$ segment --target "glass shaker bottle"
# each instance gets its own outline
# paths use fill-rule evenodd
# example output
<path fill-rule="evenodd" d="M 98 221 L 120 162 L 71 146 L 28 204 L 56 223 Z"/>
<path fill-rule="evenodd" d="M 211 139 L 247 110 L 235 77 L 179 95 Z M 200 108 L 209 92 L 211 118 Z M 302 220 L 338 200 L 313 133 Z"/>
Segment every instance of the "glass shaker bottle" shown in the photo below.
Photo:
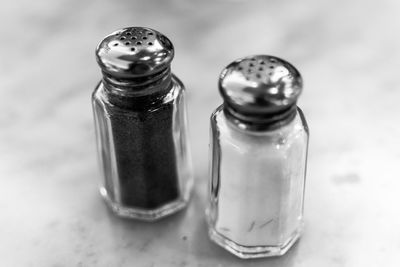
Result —
<path fill-rule="evenodd" d="M 303 228 L 303 204 L 309 131 L 302 111 L 295 105 L 302 88 L 302 80 L 299 72 L 289 63 L 277 57 L 262 55 L 257 55 L 240 59 L 231 63 L 222 71 L 219 81 L 219 90 L 225 102 L 211 115 L 211 125 L 209 203 L 207 214 L 210 238 L 219 245 L 241 258 L 253 258 L 282 255 L 298 240 Z"/>
<path fill-rule="evenodd" d="M 102 71 L 103 79 L 95 89 L 92 98 L 99 159 L 103 177 L 100 189 L 101 194 L 111 209 L 119 216 L 147 220 L 155 220 L 182 209 L 188 201 L 193 179 L 192 175 L 190 154 L 187 135 L 185 88 L 179 79 L 171 73 L 170 64 L 174 55 L 173 45 L 167 37 L 153 29 L 140 27 L 130 27 L 113 32 L 102 40 L 96 50 L 96 59 Z"/>

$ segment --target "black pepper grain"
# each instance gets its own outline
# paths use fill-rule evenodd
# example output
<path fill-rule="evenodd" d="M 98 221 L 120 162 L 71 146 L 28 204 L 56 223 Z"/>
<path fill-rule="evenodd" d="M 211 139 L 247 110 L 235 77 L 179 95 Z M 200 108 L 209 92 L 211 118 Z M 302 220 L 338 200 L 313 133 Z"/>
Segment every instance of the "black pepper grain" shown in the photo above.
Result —
<path fill-rule="evenodd" d="M 177 169 L 175 149 L 172 130 L 173 128 L 173 111 L 174 107 L 173 103 L 166 103 L 151 112 L 145 111 L 132 112 L 128 114 L 115 114 L 110 117 L 113 136 L 112 139 L 114 143 L 118 177 L 118 182 L 120 186 L 120 196 L 122 205 L 148 209 L 156 208 L 168 202 L 176 200 L 179 196 L 179 183 Z"/>

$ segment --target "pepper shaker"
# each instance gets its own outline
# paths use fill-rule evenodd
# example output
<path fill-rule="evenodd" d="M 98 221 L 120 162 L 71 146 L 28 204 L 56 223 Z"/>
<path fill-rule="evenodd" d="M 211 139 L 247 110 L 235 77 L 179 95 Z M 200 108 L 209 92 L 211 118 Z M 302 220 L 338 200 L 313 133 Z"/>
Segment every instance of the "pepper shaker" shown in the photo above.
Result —
<path fill-rule="evenodd" d="M 295 105 L 302 88 L 302 79 L 299 72 L 289 63 L 279 58 L 265 55 L 257 55 L 240 59 L 231 63 L 222 71 L 219 81 L 219 90 L 225 102 L 211 115 L 211 125 L 209 203 L 206 213 L 210 238 L 219 245 L 241 258 L 254 258 L 283 255 L 296 241 L 300 236 L 303 228 L 303 205 L 309 130 L 302 111 Z"/>
<path fill-rule="evenodd" d="M 181 81 L 171 73 L 170 64 L 174 55 L 173 45 L 167 37 L 153 29 L 141 27 L 129 27 L 113 32 L 102 40 L 96 50 L 96 59 L 102 71 L 102 80 L 94 90 L 92 98 L 98 152 L 103 178 L 100 188 L 100 193 L 114 213 L 120 216 L 151 221 L 158 219 L 182 209 L 188 202 L 193 179 L 187 132 L 185 89 Z"/>

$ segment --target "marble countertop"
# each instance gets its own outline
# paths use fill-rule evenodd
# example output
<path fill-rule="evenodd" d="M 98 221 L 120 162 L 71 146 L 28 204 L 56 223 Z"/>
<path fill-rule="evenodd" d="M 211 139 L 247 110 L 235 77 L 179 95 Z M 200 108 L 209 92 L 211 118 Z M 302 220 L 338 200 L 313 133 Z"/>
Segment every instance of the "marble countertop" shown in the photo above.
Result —
<path fill-rule="evenodd" d="M 198 266 L 339 267 L 400 266 L 400 140 L 400 88 L 398 71 L 400 67 L 399 1 L 329 1 L 325 0 L 287 1 L 192 0 L 150 1 L 79 1 L 75 0 L 43 1 L 16 0 L 3 3 L 0 12 L 1 21 L 0 82 L 0 211 L 0 266 L 114 266 Z M 221 103 L 216 84 L 220 69 L 237 57 L 260 53 L 277 55 L 293 63 L 303 73 L 305 88 L 299 104 L 306 114 L 311 132 L 305 208 L 306 231 L 299 243 L 282 258 L 242 261 L 208 241 L 204 216 L 207 178 L 209 115 Z M 99 178 L 96 155 L 90 95 L 101 75 L 94 57 L 94 48 L 103 36 L 118 28 L 131 25 L 149 26 L 166 34 L 174 43 L 177 52 L 172 68 L 188 87 L 191 140 L 196 176 L 196 186 L 191 203 L 185 211 L 155 223 L 148 223 L 124 220 L 114 217 L 100 199 L 97 189 Z"/>

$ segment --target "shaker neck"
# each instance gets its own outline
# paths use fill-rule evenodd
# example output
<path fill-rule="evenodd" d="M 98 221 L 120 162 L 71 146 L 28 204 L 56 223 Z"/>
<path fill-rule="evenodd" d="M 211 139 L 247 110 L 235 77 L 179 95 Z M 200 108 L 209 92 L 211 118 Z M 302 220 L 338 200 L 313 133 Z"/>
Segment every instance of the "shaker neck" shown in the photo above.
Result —
<path fill-rule="evenodd" d="M 123 78 L 115 77 L 105 72 L 102 72 L 103 76 L 102 82 L 103 82 L 106 94 L 110 102 L 115 105 L 120 107 L 138 109 L 150 106 L 162 101 L 163 97 L 166 96 L 172 87 L 172 76 L 170 66 L 158 72 L 147 76 Z"/>
<path fill-rule="evenodd" d="M 240 112 L 232 106 L 225 102 L 224 101 L 223 108 L 224 113 L 228 119 L 241 128 L 245 130 L 260 131 L 266 131 L 275 130 L 284 126 L 288 124 L 296 117 L 297 107 L 295 103 L 287 108 L 275 113 L 247 113 Z"/>

